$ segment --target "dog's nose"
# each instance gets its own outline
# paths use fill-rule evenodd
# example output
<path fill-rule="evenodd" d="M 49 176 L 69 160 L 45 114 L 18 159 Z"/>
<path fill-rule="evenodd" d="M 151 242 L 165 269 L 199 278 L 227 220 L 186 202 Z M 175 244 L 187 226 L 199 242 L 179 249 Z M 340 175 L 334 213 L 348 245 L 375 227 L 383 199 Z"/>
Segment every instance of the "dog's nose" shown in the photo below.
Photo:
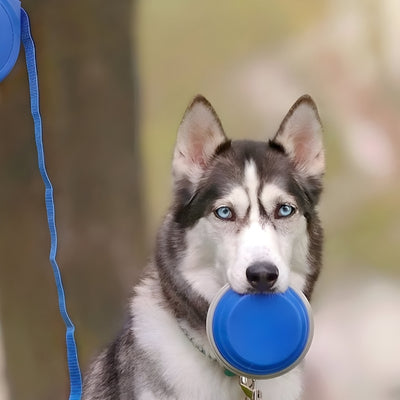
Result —
<path fill-rule="evenodd" d="M 279 274 L 278 268 L 274 264 L 267 262 L 256 262 L 248 267 L 246 271 L 246 276 L 248 281 L 252 287 L 258 291 L 264 291 L 271 290 L 273 286 L 276 282 L 278 278 Z"/>

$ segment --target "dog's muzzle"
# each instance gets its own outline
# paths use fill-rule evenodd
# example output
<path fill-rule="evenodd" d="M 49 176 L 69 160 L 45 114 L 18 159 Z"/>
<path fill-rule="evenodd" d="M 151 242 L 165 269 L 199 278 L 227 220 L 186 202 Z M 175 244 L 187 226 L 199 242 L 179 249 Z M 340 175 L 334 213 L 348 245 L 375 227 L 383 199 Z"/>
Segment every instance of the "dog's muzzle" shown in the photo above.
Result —
<path fill-rule="evenodd" d="M 276 283 L 279 276 L 279 272 L 277 267 L 273 264 L 269 262 L 256 262 L 249 266 L 246 271 L 246 275 L 247 279 L 251 286 L 259 292 L 270 291 Z"/>

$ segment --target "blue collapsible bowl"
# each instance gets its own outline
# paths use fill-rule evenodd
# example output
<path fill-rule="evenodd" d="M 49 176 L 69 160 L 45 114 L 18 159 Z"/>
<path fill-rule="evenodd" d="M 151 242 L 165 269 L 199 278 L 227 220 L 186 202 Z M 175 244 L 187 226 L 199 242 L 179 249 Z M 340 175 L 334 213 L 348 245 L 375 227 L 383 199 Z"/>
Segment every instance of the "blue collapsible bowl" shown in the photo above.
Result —
<path fill-rule="evenodd" d="M 207 334 L 211 345 L 217 357 L 227 369 L 237 375 L 260 379 L 272 378 L 284 374 L 293 368 L 304 358 L 311 344 L 313 333 L 313 323 L 310 304 L 302 293 L 290 287 L 285 293 L 237 294 L 227 284 L 218 293 L 210 305 L 207 317 Z"/>
<path fill-rule="evenodd" d="M 8 75 L 17 60 L 20 48 L 21 37 L 21 10 L 20 1 L 16 0 L 0 0 L 0 82 Z"/>

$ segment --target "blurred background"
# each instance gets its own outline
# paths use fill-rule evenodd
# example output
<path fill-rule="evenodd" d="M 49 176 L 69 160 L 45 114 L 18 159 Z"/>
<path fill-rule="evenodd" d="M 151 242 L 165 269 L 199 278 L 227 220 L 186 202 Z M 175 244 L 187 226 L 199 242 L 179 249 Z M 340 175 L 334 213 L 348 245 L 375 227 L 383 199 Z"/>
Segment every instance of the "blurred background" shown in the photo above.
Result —
<path fill-rule="evenodd" d="M 400 3 L 396 0 L 255 1 L 229 1 L 95 0 L 23 0 L 23 5 L 29 14 L 37 47 L 45 146 L 48 169 L 54 185 L 59 236 L 59 261 L 63 276 L 70 314 L 76 325 L 80 360 L 84 370 L 93 356 L 112 339 L 122 325 L 127 299 L 152 250 L 157 227 L 170 201 L 170 164 L 177 126 L 190 99 L 200 92 L 212 102 L 230 138 L 266 139 L 274 134 L 292 103 L 305 92 L 311 94 L 318 105 L 325 129 L 327 168 L 325 187 L 320 209 L 326 235 L 324 269 L 314 294 L 315 337 L 307 362 L 306 400 L 400 400 L 400 84 Z M 48 259 L 49 240 L 43 201 L 43 188 L 37 168 L 23 53 L 11 74 L 0 85 L 0 222 L 0 400 L 67 399 L 68 387 L 63 325 L 58 312 L 55 287 Z"/>

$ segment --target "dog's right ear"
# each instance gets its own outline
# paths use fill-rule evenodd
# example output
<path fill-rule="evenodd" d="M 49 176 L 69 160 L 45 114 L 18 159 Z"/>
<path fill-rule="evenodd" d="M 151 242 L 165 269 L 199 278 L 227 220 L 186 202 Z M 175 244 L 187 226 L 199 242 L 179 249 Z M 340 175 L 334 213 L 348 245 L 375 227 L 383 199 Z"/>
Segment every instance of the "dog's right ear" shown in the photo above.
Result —
<path fill-rule="evenodd" d="M 322 140 L 322 127 L 317 108 L 312 98 L 308 95 L 304 95 L 298 99 L 291 108 L 282 122 L 280 127 L 275 137 L 270 143 L 276 146 L 281 146 L 292 160 L 298 172 L 306 178 L 310 177 L 319 178 L 323 175 L 325 168 L 325 163 L 324 150 Z"/>
<path fill-rule="evenodd" d="M 215 111 L 207 99 L 200 95 L 197 95 L 187 109 L 178 130 L 176 146 L 175 147 L 172 167 L 174 180 L 175 184 L 181 181 L 188 181 L 194 186 L 196 186 L 205 169 L 219 146 L 227 140 L 220 121 Z"/>

